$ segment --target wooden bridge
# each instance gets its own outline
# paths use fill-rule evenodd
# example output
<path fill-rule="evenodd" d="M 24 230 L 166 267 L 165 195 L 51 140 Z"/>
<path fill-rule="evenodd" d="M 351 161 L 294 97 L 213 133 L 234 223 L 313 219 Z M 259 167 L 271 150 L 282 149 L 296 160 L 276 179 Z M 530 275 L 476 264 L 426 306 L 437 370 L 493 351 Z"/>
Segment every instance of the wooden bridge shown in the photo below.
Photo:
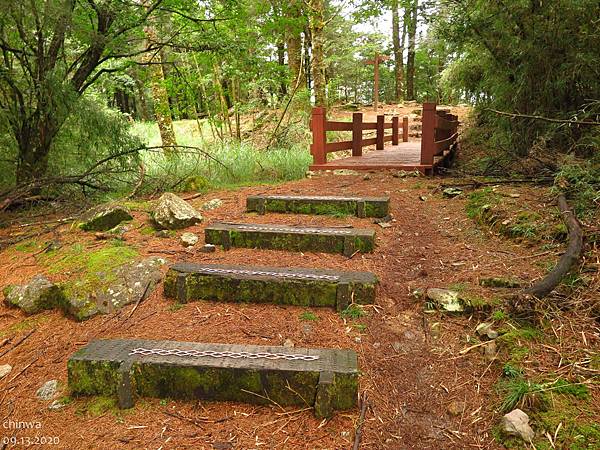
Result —
<path fill-rule="evenodd" d="M 399 117 L 392 117 L 391 122 L 385 123 L 385 115 L 377 115 L 377 122 L 363 122 L 363 113 L 354 113 L 351 122 L 333 121 L 327 120 L 325 108 L 315 107 L 312 112 L 311 127 L 313 138 L 311 149 L 314 163 L 310 166 L 310 170 L 333 170 L 338 169 L 371 170 L 393 169 L 409 171 L 417 170 L 423 173 L 432 173 L 437 166 L 445 164 L 457 148 L 459 118 L 443 110 L 437 110 L 436 103 L 423 103 L 421 141 L 409 141 L 409 118 L 404 116 L 401 125 Z M 347 131 L 352 133 L 352 140 L 336 142 L 327 142 L 327 131 Z M 327 154 L 344 150 L 352 150 L 352 156 L 327 161 Z M 375 130 L 375 137 L 363 139 L 363 130 Z M 363 147 L 375 146 L 375 151 L 370 151 L 363 154 Z M 402 142 L 400 142 L 400 127 L 402 131 Z M 386 130 L 391 130 L 391 134 L 386 134 Z"/>

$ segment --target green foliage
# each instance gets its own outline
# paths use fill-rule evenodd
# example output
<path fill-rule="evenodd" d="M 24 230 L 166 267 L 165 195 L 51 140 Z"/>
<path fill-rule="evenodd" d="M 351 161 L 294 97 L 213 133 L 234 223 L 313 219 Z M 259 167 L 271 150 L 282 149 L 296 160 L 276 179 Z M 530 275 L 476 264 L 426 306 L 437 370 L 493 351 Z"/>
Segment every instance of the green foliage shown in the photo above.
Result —
<path fill-rule="evenodd" d="M 489 110 L 493 109 L 560 119 L 593 119 L 598 117 L 600 80 L 593 66 L 600 56 L 600 35 L 596 31 L 600 7 L 596 0 L 552 0 L 541 2 L 517 1 L 507 7 L 504 3 L 487 0 L 460 2 L 444 0 L 439 7 L 436 32 L 439 39 L 448 42 L 457 56 L 446 69 L 444 86 L 452 87 L 453 94 L 477 104 L 478 126 L 489 129 L 494 138 L 489 140 L 488 146 L 496 153 L 526 156 L 534 144 L 542 150 L 551 149 L 562 152 L 575 151 L 581 155 L 590 155 L 598 145 L 599 133 L 594 127 L 569 125 L 525 118 L 500 116 Z"/>
<path fill-rule="evenodd" d="M 305 311 L 300 314 L 299 319 L 302 321 L 317 321 L 320 319 L 319 318 L 316 314 L 311 311 Z"/>
<path fill-rule="evenodd" d="M 600 203 L 600 156 L 596 154 L 596 157 L 588 161 L 577 161 L 573 158 L 568 158 L 562 165 L 555 178 L 555 192 L 562 191 L 569 198 L 570 206 L 574 209 L 577 216 L 583 219 L 588 219 L 597 214 Z"/>
<path fill-rule="evenodd" d="M 500 202 L 501 197 L 494 192 L 492 188 L 486 188 L 470 194 L 466 207 L 467 216 L 472 219 L 479 221 L 481 222 L 491 208 L 493 206 Z"/>
<path fill-rule="evenodd" d="M 521 368 L 514 365 L 509 362 L 505 363 L 502 370 L 503 376 L 507 377 L 508 378 L 517 378 L 522 376 L 523 372 Z"/>
<path fill-rule="evenodd" d="M 355 320 L 359 319 L 367 315 L 367 313 L 364 308 L 359 305 L 353 303 L 349 305 L 346 309 L 344 309 L 341 313 L 342 318 L 345 318 Z"/>

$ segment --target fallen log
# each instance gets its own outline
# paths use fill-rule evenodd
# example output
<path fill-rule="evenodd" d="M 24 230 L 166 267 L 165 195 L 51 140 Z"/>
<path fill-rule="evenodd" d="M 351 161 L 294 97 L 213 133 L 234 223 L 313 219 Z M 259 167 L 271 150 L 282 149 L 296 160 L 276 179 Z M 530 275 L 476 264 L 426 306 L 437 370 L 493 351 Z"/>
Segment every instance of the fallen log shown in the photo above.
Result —
<path fill-rule="evenodd" d="M 564 194 L 560 194 L 557 199 L 558 205 L 568 230 L 568 246 L 565 253 L 562 255 L 554 269 L 550 272 L 542 279 L 529 288 L 523 291 L 524 294 L 540 299 L 551 293 L 560 283 L 564 277 L 580 259 L 583 248 L 583 231 L 577 219 L 566 201 Z"/>

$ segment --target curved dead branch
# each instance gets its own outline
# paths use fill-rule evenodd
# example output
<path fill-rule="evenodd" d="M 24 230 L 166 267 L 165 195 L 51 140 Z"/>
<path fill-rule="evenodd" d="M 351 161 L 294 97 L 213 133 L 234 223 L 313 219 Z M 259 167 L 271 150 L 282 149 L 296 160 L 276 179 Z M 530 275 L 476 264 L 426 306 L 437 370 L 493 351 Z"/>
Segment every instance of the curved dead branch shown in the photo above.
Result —
<path fill-rule="evenodd" d="M 562 255 L 554 269 L 542 279 L 526 290 L 522 293 L 540 299 L 551 293 L 560 283 L 564 277 L 580 259 L 583 248 L 583 231 L 577 219 L 569 206 L 563 193 L 557 197 L 558 206 L 568 229 L 568 246 L 565 253 Z"/>

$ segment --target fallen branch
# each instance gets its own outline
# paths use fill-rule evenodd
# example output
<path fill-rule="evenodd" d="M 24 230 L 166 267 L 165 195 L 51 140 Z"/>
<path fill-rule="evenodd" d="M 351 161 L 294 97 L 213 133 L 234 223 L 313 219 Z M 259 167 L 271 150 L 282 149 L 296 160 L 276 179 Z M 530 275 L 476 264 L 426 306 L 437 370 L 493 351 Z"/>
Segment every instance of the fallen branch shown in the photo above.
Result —
<path fill-rule="evenodd" d="M 524 294 L 533 296 L 538 299 L 543 298 L 552 292 L 560 283 L 564 277 L 580 259 L 583 248 L 583 232 L 577 219 L 569 207 L 564 194 L 560 194 L 557 199 L 558 205 L 569 232 L 568 239 L 569 243 L 565 253 L 562 255 L 554 269 L 541 280 L 529 288 L 523 291 Z"/>
<path fill-rule="evenodd" d="M 537 120 L 553 123 L 566 124 L 589 125 L 596 126 L 600 126 L 600 122 L 590 121 L 582 121 L 570 119 L 560 119 L 548 118 L 543 116 L 513 113 L 502 111 L 494 110 L 496 109 L 486 108 L 486 110 L 492 112 L 496 114 L 513 118 L 521 118 Z"/>
<path fill-rule="evenodd" d="M 3 356 L 4 356 L 14 349 L 22 343 L 30 336 L 35 332 L 35 329 L 32 329 L 32 330 L 16 342 L 8 349 L 2 353 L 1 352 L 0 357 Z"/>
<path fill-rule="evenodd" d="M 464 187 L 470 187 L 477 188 L 483 186 L 491 186 L 501 184 L 525 184 L 529 183 L 536 184 L 550 184 L 554 182 L 554 177 L 544 177 L 542 178 L 536 178 L 514 179 L 503 179 L 492 181 L 482 181 L 474 180 L 470 182 L 459 183 L 453 184 L 441 184 L 439 188 Z"/>
<path fill-rule="evenodd" d="M 360 443 L 362 435 L 362 429 L 365 419 L 366 410 L 368 405 L 367 396 L 365 391 L 361 399 L 361 410 L 357 427 L 355 434 L 354 444 L 353 446 L 353 450 L 358 450 L 360 446 Z"/>

